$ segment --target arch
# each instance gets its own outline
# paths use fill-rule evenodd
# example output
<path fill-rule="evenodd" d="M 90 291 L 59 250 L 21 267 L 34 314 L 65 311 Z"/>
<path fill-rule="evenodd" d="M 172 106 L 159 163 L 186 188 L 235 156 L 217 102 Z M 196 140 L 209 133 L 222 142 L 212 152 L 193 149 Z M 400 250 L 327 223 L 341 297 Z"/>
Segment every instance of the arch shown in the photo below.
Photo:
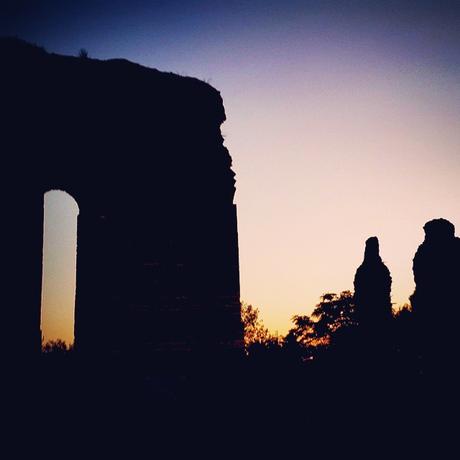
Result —
<path fill-rule="evenodd" d="M 41 306 L 40 311 L 40 325 L 43 342 L 59 339 L 64 340 L 68 345 L 73 344 L 74 340 L 76 281 L 77 222 L 79 211 L 78 203 L 68 192 L 57 189 L 51 189 L 44 194 L 44 201 L 42 275 Z"/>

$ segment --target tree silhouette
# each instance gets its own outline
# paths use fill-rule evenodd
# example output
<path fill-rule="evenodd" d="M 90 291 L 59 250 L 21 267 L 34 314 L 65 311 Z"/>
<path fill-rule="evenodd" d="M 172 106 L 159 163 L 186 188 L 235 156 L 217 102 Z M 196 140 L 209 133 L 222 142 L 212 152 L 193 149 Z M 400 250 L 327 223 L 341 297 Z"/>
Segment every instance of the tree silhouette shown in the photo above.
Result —
<path fill-rule="evenodd" d="M 72 351 L 74 346 L 68 345 L 65 341 L 60 339 L 52 340 L 47 342 L 42 345 L 42 351 L 44 354 L 63 355 L 68 353 Z"/>
<path fill-rule="evenodd" d="M 333 293 L 325 293 L 320 297 L 320 301 L 316 306 L 311 315 L 296 315 L 293 317 L 294 327 L 289 334 L 293 336 L 299 344 L 306 348 L 312 347 L 317 348 L 326 347 L 330 346 L 334 339 L 345 328 L 356 325 L 354 301 L 352 291 L 344 291 L 339 294 Z"/>
<path fill-rule="evenodd" d="M 79 52 L 78 57 L 82 59 L 87 59 L 89 56 L 88 52 L 85 48 L 81 48 Z"/>
<path fill-rule="evenodd" d="M 259 309 L 243 302 L 241 309 L 241 315 L 244 328 L 244 342 L 246 353 L 247 354 L 256 349 L 265 348 L 271 348 L 275 347 L 278 348 L 281 346 L 282 338 L 275 334 L 270 333 L 259 316 Z"/>
<path fill-rule="evenodd" d="M 455 236 L 455 226 L 447 220 L 441 218 L 431 220 L 424 225 L 425 237 L 423 242 L 418 248 L 413 260 L 413 271 L 416 288 L 410 299 L 416 326 L 416 340 L 427 370 L 433 377 L 437 372 L 436 368 L 449 369 L 452 363 L 458 361 L 459 342 L 458 337 L 458 325 L 460 321 L 460 301 L 458 296 L 452 294 L 454 288 L 460 283 L 460 238 Z"/>
<path fill-rule="evenodd" d="M 362 331 L 367 330 L 370 336 L 374 334 L 379 330 L 382 334 L 386 334 L 388 324 L 392 317 L 391 290 L 392 279 L 388 269 L 382 260 L 379 253 L 379 242 L 377 237 L 371 237 L 366 240 L 364 261 L 357 269 L 354 280 L 354 300 L 356 308 L 356 318 L 360 325 Z"/>

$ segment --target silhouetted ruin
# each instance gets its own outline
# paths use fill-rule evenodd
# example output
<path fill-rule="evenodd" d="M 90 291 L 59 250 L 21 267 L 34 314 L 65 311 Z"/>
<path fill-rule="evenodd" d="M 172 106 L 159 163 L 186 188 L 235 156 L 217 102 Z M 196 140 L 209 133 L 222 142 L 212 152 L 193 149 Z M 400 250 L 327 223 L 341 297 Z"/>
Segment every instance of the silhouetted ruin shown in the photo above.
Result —
<path fill-rule="evenodd" d="M 425 239 L 418 249 L 413 260 L 413 270 L 416 287 L 411 298 L 411 302 L 419 331 L 419 338 L 424 344 L 426 354 L 428 348 L 432 350 L 434 359 L 439 359 L 458 347 L 458 322 L 460 318 L 460 304 L 455 289 L 460 283 L 460 238 L 455 237 L 455 226 L 447 220 L 440 218 L 429 221 L 424 225 Z"/>
<path fill-rule="evenodd" d="M 388 269 L 381 259 L 379 252 L 379 242 L 377 237 L 369 237 L 366 242 L 364 258 L 363 262 L 357 270 L 354 278 L 356 318 L 361 329 L 377 331 L 383 329 L 392 317 L 391 296 L 391 285 L 392 281 L 390 273 Z"/>
<path fill-rule="evenodd" d="M 366 240 L 365 257 L 354 278 L 355 292 L 325 293 L 311 315 L 294 315 L 294 326 L 285 337 L 269 334 L 254 307 L 245 307 L 243 318 L 247 332 L 247 354 L 243 353 L 243 330 L 239 294 L 238 240 L 231 157 L 224 146 L 220 126 L 226 118 L 220 93 L 202 81 L 154 70 L 123 60 L 96 61 L 82 51 L 79 58 L 55 55 L 18 40 L 0 38 L 3 177 L 2 182 L 2 251 L 3 275 L 0 349 L 11 358 L 4 370 L 7 427 L 18 425 L 21 440 L 28 439 L 27 426 L 41 439 L 60 440 L 62 428 L 75 437 L 65 445 L 80 446 L 84 430 L 102 440 L 104 452 L 119 451 L 118 441 L 130 433 L 129 456 L 142 438 L 154 455 L 160 453 L 159 440 L 167 439 L 167 454 L 176 443 L 189 449 L 193 438 L 202 449 L 205 436 L 225 435 L 224 447 L 242 444 L 235 456 L 247 451 L 247 439 L 263 439 L 272 428 L 276 437 L 282 425 L 289 430 L 289 442 L 301 446 L 302 455 L 317 443 L 323 456 L 325 443 L 318 436 L 325 435 L 341 452 L 355 440 L 362 447 L 382 450 L 394 439 L 406 438 L 412 455 L 415 443 L 431 425 L 451 424 L 453 403 L 458 397 L 458 323 L 460 307 L 455 288 L 460 282 L 460 239 L 455 237 L 454 225 L 441 218 L 429 222 L 424 227 L 426 235 L 414 258 L 415 291 L 408 305 L 392 316 L 390 272 L 380 257 L 377 237 Z M 58 341 L 50 342 L 39 356 L 44 193 L 54 188 L 69 192 L 79 205 L 78 230 L 75 350 Z M 403 451 L 399 446 L 388 449 L 388 457 Z M 242 436 L 232 435 L 246 422 Z M 382 442 L 374 442 L 373 434 L 381 434 Z M 96 454 L 93 444 L 84 451 Z"/>
<path fill-rule="evenodd" d="M 223 143 L 220 127 L 226 118 L 220 93 L 202 81 L 152 69 L 121 59 L 101 60 L 57 55 L 15 39 L 0 39 L 3 173 L 3 228 L 6 247 L 1 256 L 9 275 L 2 293 L 2 338 L 16 347 L 16 351 L 28 354 L 40 351 L 40 307 L 41 299 L 44 193 L 53 189 L 66 190 L 79 205 L 78 232 L 75 350 L 147 353 L 161 351 L 236 349 L 242 346 L 242 328 L 240 316 L 238 248 L 234 177 L 231 158 Z"/>

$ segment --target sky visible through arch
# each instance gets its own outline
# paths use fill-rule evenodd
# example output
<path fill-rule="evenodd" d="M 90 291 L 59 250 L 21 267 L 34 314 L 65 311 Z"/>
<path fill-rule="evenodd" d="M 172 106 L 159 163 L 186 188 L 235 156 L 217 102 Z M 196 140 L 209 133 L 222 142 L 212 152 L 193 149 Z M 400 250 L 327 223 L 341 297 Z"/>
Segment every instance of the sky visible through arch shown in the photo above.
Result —
<path fill-rule="evenodd" d="M 74 334 L 75 293 L 76 275 L 77 223 L 79 209 L 75 199 L 65 192 L 58 190 L 53 190 L 46 193 L 44 197 L 44 225 L 43 266 L 42 297 L 41 322 L 42 337 L 44 342 L 59 339 L 64 340 L 69 344 L 73 342 Z"/>
<path fill-rule="evenodd" d="M 293 314 L 310 313 L 322 292 L 352 289 L 354 272 L 362 260 L 366 237 L 379 236 L 382 259 L 387 263 L 393 278 L 393 302 L 405 303 L 414 288 L 410 262 L 423 237 L 423 224 L 433 218 L 444 217 L 460 228 L 460 14 L 457 2 L 437 1 L 230 1 L 222 2 L 136 1 L 59 2 L 55 1 L 13 2 L 0 22 L 0 33 L 18 36 L 44 46 L 48 51 L 76 55 L 81 47 L 87 49 L 91 58 L 123 57 L 150 67 L 199 77 L 221 90 L 228 118 L 222 127 L 236 174 L 242 299 L 258 307 L 268 328 L 286 333 Z M 72 225 L 62 222 L 62 235 Z"/>

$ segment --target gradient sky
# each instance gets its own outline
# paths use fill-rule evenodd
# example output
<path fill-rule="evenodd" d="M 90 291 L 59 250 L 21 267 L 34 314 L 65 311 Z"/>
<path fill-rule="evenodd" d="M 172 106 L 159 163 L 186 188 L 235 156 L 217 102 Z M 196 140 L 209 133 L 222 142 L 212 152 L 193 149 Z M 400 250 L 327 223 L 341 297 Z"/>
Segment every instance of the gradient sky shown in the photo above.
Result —
<path fill-rule="evenodd" d="M 442 216 L 460 227 L 460 6 L 458 2 L 396 1 L 224 1 L 192 2 L 170 1 L 34 1 L 7 2 L 0 16 L 0 34 L 15 35 L 43 46 L 49 51 L 75 55 L 84 47 L 92 58 L 124 57 L 150 67 L 205 79 L 222 92 L 228 120 L 221 126 L 236 171 L 242 300 L 257 305 L 268 328 L 286 333 L 293 314 L 310 312 L 323 292 L 353 289 L 354 272 L 362 260 L 366 237 L 379 236 L 381 253 L 393 276 L 392 300 L 399 305 L 407 301 L 414 287 L 411 269 L 412 258 L 423 237 L 424 222 Z M 63 247 L 74 221 L 58 217 Z M 73 293 L 72 276 L 60 271 L 56 284 Z M 51 214 L 63 213 L 56 199 L 48 205 L 48 222 L 58 222 Z M 48 250 L 50 259 L 64 253 L 60 246 Z M 45 309 L 52 302 L 44 298 Z"/>

